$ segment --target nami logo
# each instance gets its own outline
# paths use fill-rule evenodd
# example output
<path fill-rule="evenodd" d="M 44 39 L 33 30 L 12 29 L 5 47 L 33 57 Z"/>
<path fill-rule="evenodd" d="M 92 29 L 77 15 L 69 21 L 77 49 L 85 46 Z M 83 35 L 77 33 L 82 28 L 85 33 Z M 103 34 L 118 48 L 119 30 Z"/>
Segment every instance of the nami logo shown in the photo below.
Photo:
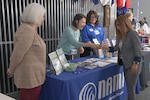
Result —
<path fill-rule="evenodd" d="M 79 100 L 95 100 L 96 98 L 97 91 L 96 88 L 95 84 L 91 82 L 88 83 L 84 86 L 80 92 L 79 96 Z"/>

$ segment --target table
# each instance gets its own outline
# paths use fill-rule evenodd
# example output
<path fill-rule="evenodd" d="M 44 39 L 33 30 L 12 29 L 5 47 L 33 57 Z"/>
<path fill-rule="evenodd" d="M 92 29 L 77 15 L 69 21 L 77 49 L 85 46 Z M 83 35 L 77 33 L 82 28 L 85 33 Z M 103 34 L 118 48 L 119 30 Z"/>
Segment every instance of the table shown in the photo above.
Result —
<path fill-rule="evenodd" d="M 52 75 L 49 73 L 47 73 L 46 78 L 46 80 L 43 86 L 41 93 L 40 100 L 124 100 L 127 96 L 126 88 L 125 84 L 124 79 L 123 67 L 118 67 L 117 64 L 113 63 L 104 67 L 98 68 L 97 68 L 90 70 L 83 70 L 83 68 L 79 68 L 76 70 L 81 70 L 81 73 L 77 74 L 73 74 L 72 72 L 64 72 L 57 76 L 56 75 Z M 73 61 L 75 62 L 82 61 L 88 58 L 81 58 Z"/>
<path fill-rule="evenodd" d="M 142 70 L 140 76 L 140 81 L 141 87 L 145 88 L 145 86 L 150 79 L 150 51 L 142 51 L 142 54 L 144 61 L 142 65 Z"/>

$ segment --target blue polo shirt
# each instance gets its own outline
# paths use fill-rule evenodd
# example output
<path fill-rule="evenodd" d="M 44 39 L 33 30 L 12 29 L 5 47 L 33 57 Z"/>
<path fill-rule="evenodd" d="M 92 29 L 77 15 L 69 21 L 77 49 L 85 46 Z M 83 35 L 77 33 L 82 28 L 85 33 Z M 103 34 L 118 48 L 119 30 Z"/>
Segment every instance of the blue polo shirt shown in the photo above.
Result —
<path fill-rule="evenodd" d="M 93 39 L 97 39 L 99 43 L 103 43 L 102 42 L 105 38 L 105 34 L 103 29 L 100 25 L 94 26 L 93 26 L 90 24 L 86 24 L 85 26 L 81 31 L 81 38 L 82 42 L 90 42 L 94 43 L 93 40 Z"/>

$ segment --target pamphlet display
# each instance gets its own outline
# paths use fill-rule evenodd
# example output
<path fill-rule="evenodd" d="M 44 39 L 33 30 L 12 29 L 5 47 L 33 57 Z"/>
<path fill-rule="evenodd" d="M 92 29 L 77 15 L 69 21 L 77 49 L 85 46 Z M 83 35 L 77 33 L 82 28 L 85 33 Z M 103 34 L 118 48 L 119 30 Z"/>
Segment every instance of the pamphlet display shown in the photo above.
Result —
<path fill-rule="evenodd" d="M 59 59 L 64 69 L 68 66 L 69 66 L 69 63 L 68 63 L 63 51 L 61 47 L 60 49 L 57 49 L 56 52 Z"/>
<path fill-rule="evenodd" d="M 58 75 L 65 70 L 65 71 L 69 72 L 73 72 L 73 70 L 76 75 L 76 71 L 75 71 L 77 67 L 77 66 L 86 68 L 87 69 L 93 69 L 99 67 L 104 67 L 110 64 L 111 63 L 117 63 L 117 59 L 118 58 L 114 57 L 110 59 L 106 59 L 92 58 L 87 59 L 84 61 L 76 63 L 78 64 L 74 63 L 68 63 L 68 62 L 62 49 L 57 49 L 57 50 L 48 54 L 49 57 L 51 62 L 51 69 L 52 67 L 54 72 L 55 70 L 55 74 Z M 108 42 L 104 41 L 107 42 L 104 44 L 106 44 L 109 42 L 107 41 Z"/>
<path fill-rule="evenodd" d="M 56 52 L 55 51 L 48 54 L 48 55 L 51 61 L 53 67 L 56 73 L 56 75 L 59 75 L 63 70 L 62 64 L 61 63 L 58 57 Z"/>

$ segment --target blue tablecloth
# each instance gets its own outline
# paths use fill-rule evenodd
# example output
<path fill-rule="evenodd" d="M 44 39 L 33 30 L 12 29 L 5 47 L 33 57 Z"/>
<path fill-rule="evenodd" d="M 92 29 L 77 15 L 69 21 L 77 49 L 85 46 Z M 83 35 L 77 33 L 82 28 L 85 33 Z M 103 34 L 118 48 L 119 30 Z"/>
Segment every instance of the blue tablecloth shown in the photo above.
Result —
<path fill-rule="evenodd" d="M 111 64 L 104 67 L 97 68 L 90 70 L 85 70 L 84 68 L 80 67 L 76 68 L 78 69 L 75 71 L 79 73 L 65 72 L 65 71 L 59 75 L 58 76 L 47 73 L 46 78 L 46 80 L 43 86 L 41 93 L 40 100 L 124 100 L 127 96 L 126 88 L 125 84 L 124 79 L 123 67 L 118 67 L 117 64 L 112 64 L 114 63 Z M 76 62 L 81 61 L 86 59 L 88 58 L 80 58 L 73 61 Z"/>

